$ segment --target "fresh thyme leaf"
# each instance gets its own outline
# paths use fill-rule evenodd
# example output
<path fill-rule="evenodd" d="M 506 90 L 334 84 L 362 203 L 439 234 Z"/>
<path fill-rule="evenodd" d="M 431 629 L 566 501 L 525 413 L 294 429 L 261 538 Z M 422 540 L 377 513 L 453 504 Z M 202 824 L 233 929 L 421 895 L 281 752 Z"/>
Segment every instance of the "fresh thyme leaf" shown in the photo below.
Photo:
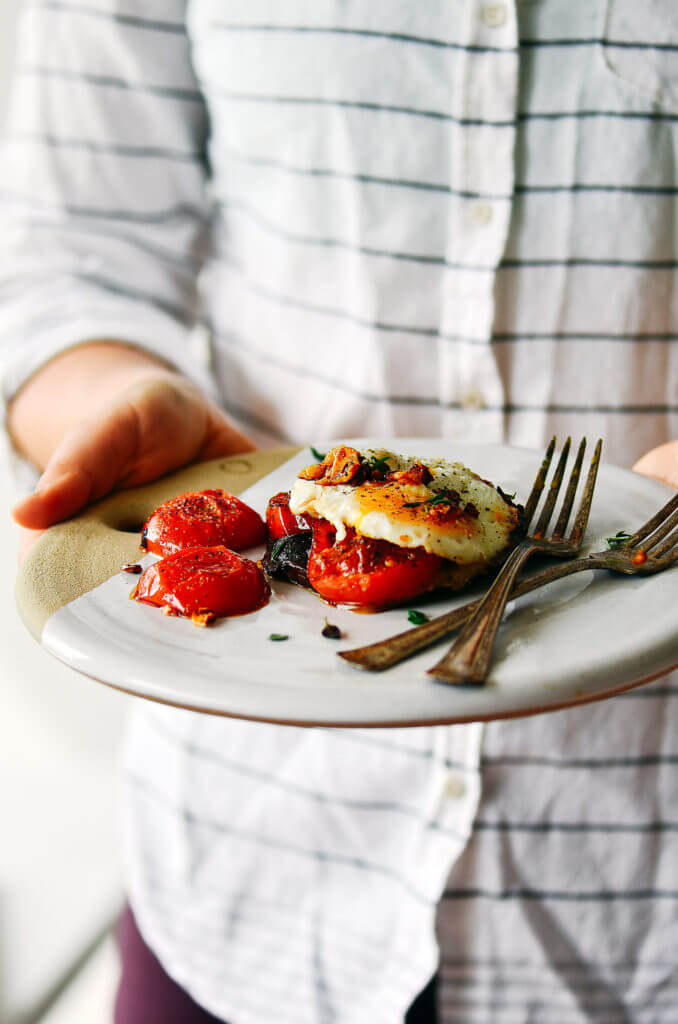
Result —
<path fill-rule="evenodd" d="M 433 507 L 440 504 L 449 504 L 451 499 L 442 493 L 437 493 L 430 498 L 416 502 L 404 503 L 404 507 L 411 508 L 423 506 Z"/>
<path fill-rule="evenodd" d="M 422 612 L 414 609 L 409 609 L 407 613 L 409 622 L 415 625 L 420 625 L 428 621 L 429 621 L 429 616 Z"/>
<path fill-rule="evenodd" d="M 274 633 L 270 633 L 268 640 L 276 642 L 285 641 L 289 639 L 289 635 Z"/>
<path fill-rule="evenodd" d="M 271 548 L 270 555 L 270 559 L 276 559 L 288 541 L 288 537 L 287 536 L 277 539 Z"/>
<path fill-rule="evenodd" d="M 314 458 L 319 462 L 323 462 L 326 456 L 318 451 L 314 446 L 310 446 L 310 450 Z"/>
<path fill-rule="evenodd" d="M 387 473 L 390 468 L 388 460 L 388 457 L 371 456 L 367 461 L 368 465 L 373 471 Z"/>
<path fill-rule="evenodd" d="M 335 625 L 328 622 L 327 618 L 325 618 L 325 625 L 321 632 L 323 637 L 333 639 L 341 639 L 342 634 L 339 628 Z"/>
<path fill-rule="evenodd" d="M 606 538 L 606 543 L 609 549 L 616 549 L 625 545 L 632 539 L 632 535 L 620 529 L 615 536 Z"/>

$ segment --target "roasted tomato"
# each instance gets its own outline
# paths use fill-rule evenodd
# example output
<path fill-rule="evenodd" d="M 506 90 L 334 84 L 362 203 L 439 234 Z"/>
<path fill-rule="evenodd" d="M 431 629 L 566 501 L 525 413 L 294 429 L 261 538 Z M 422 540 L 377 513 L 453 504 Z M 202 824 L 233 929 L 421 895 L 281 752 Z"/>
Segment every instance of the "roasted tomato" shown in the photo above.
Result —
<path fill-rule="evenodd" d="M 204 491 L 181 494 L 161 504 L 147 520 L 142 531 L 141 546 L 156 554 L 167 555 L 191 547 L 206 547 L 222 545 L 239 551 L 266 542 L 266 528 L 259 514 L 236 497 L 221 489 L 210 489 Z"/>
<path fill-rule="evenodd" d="M 186 616 L 203 625 L 218 616 L 242 614 L 255 610 L 267 602 L 270 592 L 263 573 L 254 562 L 222 546 L 193 547 L 168 556 L 146 569 L 140 578 L 131 596 L 139 601 L 163 607 L 166 613 Z"/>
<path fill-rule="evenodd" d="M 285 536 L 289 536 L 312 530 L 312 518 L 304 515 L 294 515 L 289 508 L 290 492 L 280 492 L 272 497 L 269 501 L 266 513 L 266 524 L 270 540 L 275 541 Z"/>
<path fill-rule="evenodd" d="M 344 540 L 337 542 L 334 528 L 326 520 L 314 520 L 314 538 L 308 565 L 308 577 L 312 588 L 332 603 L 367 606 L 377 609 L 401 604 L 434 588 L 443 560 L 418 548 L 410 549 L 397 547 L 389 542 L 362 537 L 349 528 Z"/>

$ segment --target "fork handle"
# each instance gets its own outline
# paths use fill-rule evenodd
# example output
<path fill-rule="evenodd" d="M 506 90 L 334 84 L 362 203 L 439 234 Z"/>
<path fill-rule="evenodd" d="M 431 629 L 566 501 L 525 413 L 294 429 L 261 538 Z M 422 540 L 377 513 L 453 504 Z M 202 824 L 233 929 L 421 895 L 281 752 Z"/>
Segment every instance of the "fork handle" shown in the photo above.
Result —
<path fill-rule="evenodd" d="M 538 550 L 538 546 L 529 541 L 524 541 L 514 549 L 490 588 L 446 654 L 428 673 L 438 679 L 453 684 L 465 683 L 483 684 L 488 674 L 496 634 L 519 572 L 532 553 Z"/>

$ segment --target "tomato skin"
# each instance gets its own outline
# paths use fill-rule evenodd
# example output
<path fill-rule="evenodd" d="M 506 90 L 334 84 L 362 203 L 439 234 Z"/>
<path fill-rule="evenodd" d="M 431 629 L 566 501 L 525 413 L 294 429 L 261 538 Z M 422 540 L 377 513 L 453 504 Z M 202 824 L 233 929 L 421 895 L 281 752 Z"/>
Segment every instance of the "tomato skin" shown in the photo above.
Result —
<path fill-rule="evenodd" d="M 270 540 L 274 541 L 286 536 L 290 536 L 312 530 L 313 518 L 305 515 L 294 515 L 289 508 L 290 492 L 279 492 L 270 499 L 266 511 L 266 523 Z"/>
<path fill-rule="evenodd" d="M 337 543 L 335 529 L 326 520 L 316 520 L 314 524 L 314 538 L 308 565 L 308 576 L 310 584 L 319 594 L 332 603 L 366 606 L 376 609 L 400 604 L 433 589 L 443 560 L 418 548 L 411 549 L 401 548 L 386 541 L 362 537 L 349 528 L 344 539 Z"/>
<path fill-rule="evenodd" d="M 235 550 L 242 550 L 266 542 L 266 532 L 264 524 L 257 512 L 233 495 L 221 489 L 210 489 L 198 492 L 188 492 L 177 496 L 161 504 L 149 517 L 143 527 L 141 546 L 156 554 L 168 555 L 190 547 L 207 547 L 222 545 Z"/>
<path fill-rule="evenodd" d="M 261 607 L 267 602 L 270 592 L 263 573 L 254 562 L 222 546 L 188 548 L 168 556 L 146 569 L 140 578 L 131 596 L 138 601 L 168 608 L 171 613 L 190 617 L 210 613 L 215 616 L 243 614 Z"/>

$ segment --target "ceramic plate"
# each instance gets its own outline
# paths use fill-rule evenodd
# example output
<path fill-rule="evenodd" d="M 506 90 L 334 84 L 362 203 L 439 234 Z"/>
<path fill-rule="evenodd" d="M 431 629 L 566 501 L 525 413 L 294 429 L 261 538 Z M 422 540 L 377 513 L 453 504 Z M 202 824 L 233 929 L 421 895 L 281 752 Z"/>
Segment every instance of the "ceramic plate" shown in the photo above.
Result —
<path fill-rule="evenodd" d="M 263 515 L 269 496 L 289 489 L 298 471 L 310 460 L 307 448 L 290 457 L 287 451 L 212 463 L 101 504 L 100 520 L 126 509 L 127 521 L 112 524 L 127 544 L 106 560 L 107 542 L 91 527 L 98 513 L 60 528 L 50 545 L 34 553 L 28 572 L 33 589 L 29 600 L 25 587 L 19 608 L 48 651 L 80 672 L 140 696 L 206 712 L 286 723 L 343 726 L 379 726 L 483 720 L 546 711 L 604 697 L 651 679 L 678 665 L 678 568 L 654 577 L 631 578 L 588 572 L 561 581 L 512 603 L 499 633 L 494 667 L 484 688 L 450 688 L 424 675 L 445 648 L 439 645 L 381 674 L 365 674 L 347 665 L 335 652 L 387 637 L 408 627 L 406 608 L 369 616 L 327 606 L 311 593 L 277 582 L 269 605 L 252 615 L 221 620 L 207 630 L 127 599 L 137 577 L 116 570 L 124 559 L 134 556 L 140 511 L 147 514 L 162 498 L 194 486 L 226 486 L 236 491 L 238 462 L 260 479 L 239 493 Z M 600 470 L 585 550 L 603 549 L 606 537 L 622 529 L 632 531 L 665 503 L 670 492 L 661 484 L 604 464 Z M 461 461 L 524 501 L 542 455 L 528 450 L 442 440 L 355 441 L 356 445 L 393 447 L 412 456 L 439 456 Z M 38 631 L 35 604 L 41 602 L 40 582 L 60 575 L 74 578 L 66 601 L 53 595 Z M 478 589 L 459 597 L 417 604 L 433 616 L 469 599 Z M 342 641 L 327 640 L 320 634 L 326 617 L 343 631 Z M 285 634 L 289 640 L 272 643 L 269 634 Z"/>

